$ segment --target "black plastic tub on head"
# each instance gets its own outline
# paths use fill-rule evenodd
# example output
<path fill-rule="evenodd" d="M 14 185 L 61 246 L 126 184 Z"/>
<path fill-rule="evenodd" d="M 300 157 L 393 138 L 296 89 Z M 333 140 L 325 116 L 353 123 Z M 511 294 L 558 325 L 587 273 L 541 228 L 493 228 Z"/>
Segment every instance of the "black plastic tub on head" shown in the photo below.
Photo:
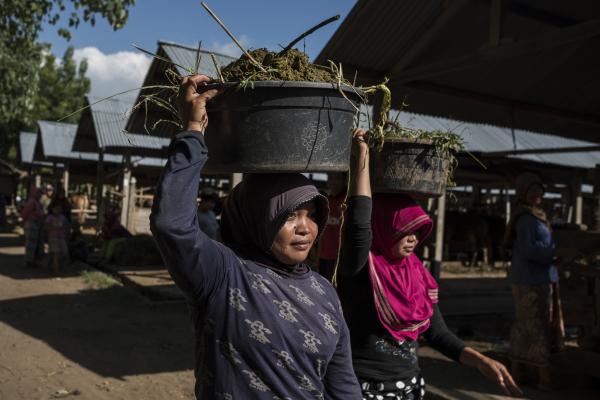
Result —
<path fill-rule="evenodd" d="M 449 155 L 441 155 L 430 141 L 406 138 L 386 138 L 382 150 L 372 149 L 370 153 L 370 167 L 372 190 L 377 193 L 406 193 L 418 197 L 439 197 L 445 192 L 450 164 Z"/>
<path fill-rule="evenodd" d="M 257 81 L 244 88 L 240 88 L 237 82 L 211 84 L 206 88 L 218 88 L 224 90 L 207 105 L 209 123 L 205 135 L 209 153 L 209 159 L 204 170 L 209 173 L 254 172 L 290 172 L 343 171 L 348 169 L 351 141 L 351 135 L 356 109 L 348 99 L 358 105 L 359 97 L 351 87 L 341 87 L 348 100 L 341 93 L 337 85 L 326 83 L 282 81 Z"/>

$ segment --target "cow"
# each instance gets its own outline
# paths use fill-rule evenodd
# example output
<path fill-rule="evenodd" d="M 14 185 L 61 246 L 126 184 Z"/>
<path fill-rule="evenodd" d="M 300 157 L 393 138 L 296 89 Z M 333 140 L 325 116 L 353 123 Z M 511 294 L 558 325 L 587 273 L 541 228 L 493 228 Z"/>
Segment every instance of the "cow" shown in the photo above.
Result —
<path fill-rule="evenodd" d="M 473 268 L 481 262 L 482 269 L 486 266 L 493 270 L 495 261 L 501 258 L 501 248 L 504 235 L 505 223 L 504 219 L 500 217 L 484 215 L 479 214 L 474 211 L 463 212 L 455 211 L 447 211 L 445 216 L 444 233 L 445 248 L 446 252 L 449 256 L 456 256 L 460 254 L 466 254 L 467 258 L 462 263 Z"/>
<path fill-rule="evenodd" d="M 84 212 L 89 209 L 89 196 L 85 193 L 73 194 L 70 199 L 72 207 L 72 212 L 77 212 L 77 220 L 80 225 L 84 224 L 87 214 Z"/>

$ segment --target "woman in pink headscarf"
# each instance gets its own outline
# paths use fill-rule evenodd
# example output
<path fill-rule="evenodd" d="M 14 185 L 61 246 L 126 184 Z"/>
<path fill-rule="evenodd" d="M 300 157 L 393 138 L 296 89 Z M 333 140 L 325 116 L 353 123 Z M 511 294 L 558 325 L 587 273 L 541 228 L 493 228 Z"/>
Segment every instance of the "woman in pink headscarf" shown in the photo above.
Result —
<path fill-rule="evenodd" d="M 364 399 L 422 399 L 425 392 L 425 385 L 419 369 L 417 353 L 419 335 L 425 336 L 431 346 L 452 359 L 476 368 L 487 377 L 496 382 L 509 394 L 520 393 L 507 369 L 501 364 L 468 347 L 448 329 L 438 308 L 438 285 L 413 251 L 432 232 L 433 221 L 410 196 L 388 194 L 371 197 L 368 151 L 363 132 L 358 132 L 354 139 L 351 166 L 351 184 L 348 202 L 347 219 L 344 223 L 339 269 L 336 274 L 336 280 L 350 332 L 354 368 L 362 388 Z"/>

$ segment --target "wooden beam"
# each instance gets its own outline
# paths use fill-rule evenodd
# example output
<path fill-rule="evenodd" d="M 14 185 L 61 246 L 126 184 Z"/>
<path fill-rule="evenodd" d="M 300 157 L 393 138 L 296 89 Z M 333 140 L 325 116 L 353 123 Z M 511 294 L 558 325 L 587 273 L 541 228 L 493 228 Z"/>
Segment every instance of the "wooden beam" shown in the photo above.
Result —
<path fill-rule="evenodd" d="M 458 97 L 478 102 L 502 106 L 520 111 L 526 111 L 548 116 L 554 118 L 573 121 L 593 125 L 600 127 L 600 116 L 560 109 L 544 105 L 536 104 L 508 98 L 456 88 L 448 86 L 424 82 L 413 82 L 405 85 L 406 87 L 414 89 Z M 393 91 L 395 87 L 391 87 Z"/>
<path fill-rule="evenodd" d="M 490 7 L 490 44 L 494 46 L 499 46 L 502 38 L 503 19 L 504 15 L 505 1 L 503 0 L 491 0 Z"/>
<path fill-rule="evenodd" d="M 63 187 L 65 194 L 65 195 L 68 199 L 69 193 L 69 165 L 65 163 L 63 171 L 63 175 L 62 179 Z"/>
<path fill-rule="evenodd" d="M 130 197 L 130 183 L 132 178 L 130 164 L 130 157 L 128 157 L 126 162 L 128 167 L 124 170 L 123 174 L 122 187 L 122 193 L 121 212 L 120 221 L 121 225 L 128 227 L 129 204 L 131 200 Z"/>
<path fill-rule="evenodd" d="M 444 223 L 445 219 L 446 197 L 445 192 L 442 196 L 437 199 L 437 212 L 435 230 L 435 244 L 434 259 L 431 265 L 431 272 L 435 279 L 438 280 L 440 279 L 441 266 L 443 260 L 444 240 Z"/>
<path fill-rule="evenodd" d="M 583 217 L 583 198 L 581 190 L 582 182 L 581 178 L 574 178 L 571 183 L 572 198 L 574 205 L 574 222 L 579 225 L 583 224 L 582 223 Z"/>
<path fill-rule="evenodd" d="M 132 176 L 130 180 L 129 189 L 128 201 L 127 208 L 128 206 L 127 215 L 127 224 L 125 225 L 128 231 L 135 235 L 136 232 L 136 209 L 137 211 L 136 202 L 137 192 L 136 188 L 137 186 L 137 182 L 136 178 Z"/>
<path fill-rule="evenodd" d="M 438 35 L 449 23 L 464 7 L 470 1 L 466 0 L 453 0 L 444 2 L 444 8 L 431 25 L 416 41 L 405 54 L 398 57 L 399 61 L 389 71 L 390 76 L 394 76 L 399 74 L 413 63 L 422 52 L 427 49 L 438 36 Z"/>
<path fill-rule="evenodd" d="M 233 188 L 243 180 L 243 174 L 241 173 L 234 173 L 230 175 L 230 186 L 229 190 L 233 190 Z"/>
<path fill-rule="evenodd" d="M 491 64 L 504 59 L 509 59 L 539 53 L 553 49 L 559 46 L 584 40 L 600 35 L 600 20 L 594 20 L 565 28 L 558 29 L 531 39 L 527 39 L 492 47 L 486 47 L 458 57 L 434 63 L 389 75 L 391 83 L 396 84 L 428 79 L 467 69 L 474 69 Z"/>
<path fill-rule="evenodd" d="M 593 146 L 581 146 L 565 147 L 543 148 L 522 149 L 502 151 L 488 152 L 483 153 L 486 156 L 502 156 L 515 155 L 538 154 L 545 154 L 568 153 L 584 153 L 596 151 L 600 151 L 600 145 Z"/>
<path fill-rule="evenodd" d="M 593 229 L 596 231 L 600 231 L 600 164 L 597 164 L 595 168 L 594 174 L 593 185 L 593 205 L 594 211 L 593 209 L 594 214 Z"/>
<path fill-rule="evenodd" d="M 100 148 L 98 153 L 99 155 L 97 167 L 96 186 L 96 203 L 97 215 L 96 226 L 97 232 L 100 232 L 103 223 L 104 213 L 103 194 L 104 172 L 104 149 Z"/>
<path fill-rule="evenodd" d="M 510 14 L 514 14 L 531 20 L 536 20 L 548 25 L 552 25 L 558 27 L 562 27 L 571 26 L 585 21 L 584 20 L 573 18 L 565 15 L 561 15 L 554 13 L 549 10 L 545 10 L 523 2 L 507 1 L 507 9 Z M 539 3 L 543 5 L 545 3 Z"/>

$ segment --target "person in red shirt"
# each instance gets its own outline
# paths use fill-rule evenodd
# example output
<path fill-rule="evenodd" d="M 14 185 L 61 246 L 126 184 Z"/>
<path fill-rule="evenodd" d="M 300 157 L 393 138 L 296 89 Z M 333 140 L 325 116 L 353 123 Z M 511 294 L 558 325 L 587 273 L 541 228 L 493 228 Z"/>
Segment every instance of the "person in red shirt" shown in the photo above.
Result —
<path fill-rule="evenodd" d="M 40 199 L 42 193 L 39 188 L 32 186 L 29 192 L 29 197 L 23 209 L 20 214 L 24 224 L 25 244 L 25 262 L 28 267 L 37 267 L 44 254 L 43 243 L 43 236 L 42 232 L 44 216 L 44 211 Z"/>
<path fill-rule="evenodd" d="M 340 235 L 341 208 L 345 198 L 347 189 L 347 173 L 343 172 L 337 172 L 333 173 L 328 173 L 327 188 L 328 186 L 328 197 L 330 212 L 326 228 L 321 240 L 319 257 L 318 270 L 320 274 L 330 281 L 332 280 L 338 255 Z"/>

